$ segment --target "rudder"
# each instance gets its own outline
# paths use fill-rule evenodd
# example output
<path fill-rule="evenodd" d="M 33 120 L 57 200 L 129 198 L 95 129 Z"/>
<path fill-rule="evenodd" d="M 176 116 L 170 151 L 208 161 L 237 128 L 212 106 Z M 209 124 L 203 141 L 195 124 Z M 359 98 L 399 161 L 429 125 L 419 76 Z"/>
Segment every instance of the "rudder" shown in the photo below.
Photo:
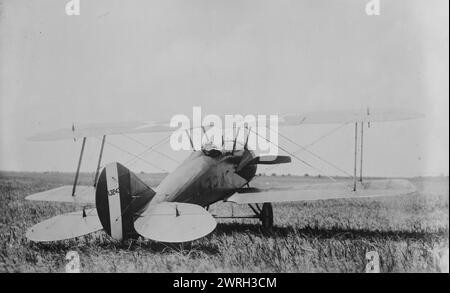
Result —
<path fill-rule="evenodd" d="M 101 224 L 108 235 L 117 240 L 127 239 L 136 233 L 134 227 L 134 222 L 139 213 L 146 207 L 156 193 L 133 173 L 128 169 L 119 163 L 114 162 L 105 166 L 100 175 L 97 184 L 95 201 L 98 214 Z"/>

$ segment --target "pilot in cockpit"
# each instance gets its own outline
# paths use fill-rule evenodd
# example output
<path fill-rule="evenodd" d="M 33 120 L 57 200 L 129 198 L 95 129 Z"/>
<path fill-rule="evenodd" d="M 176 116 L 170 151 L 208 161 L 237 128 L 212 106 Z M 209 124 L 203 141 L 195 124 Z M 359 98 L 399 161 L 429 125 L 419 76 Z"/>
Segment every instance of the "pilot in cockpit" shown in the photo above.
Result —
<path fill-rule="evenodd" d="M 222 155 L 223 151 L 224 151 L 222 147 L 218 147 L 213 141 L 208 141 L 202 145 L 202 152 L 206 155 L 213 158 Z"/>

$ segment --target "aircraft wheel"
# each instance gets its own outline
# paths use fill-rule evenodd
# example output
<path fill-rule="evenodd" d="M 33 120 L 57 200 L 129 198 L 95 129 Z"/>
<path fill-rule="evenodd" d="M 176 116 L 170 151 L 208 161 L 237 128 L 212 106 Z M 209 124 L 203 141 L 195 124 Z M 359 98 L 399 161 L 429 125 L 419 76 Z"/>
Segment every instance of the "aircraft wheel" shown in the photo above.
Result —
<path fill-rule="evenodd" d="M 260 214 L 260 218 L 262 226 L 265 230 L 270 230 L 273 226 L 273 211 L 271 203 L 264 203 Z"/>

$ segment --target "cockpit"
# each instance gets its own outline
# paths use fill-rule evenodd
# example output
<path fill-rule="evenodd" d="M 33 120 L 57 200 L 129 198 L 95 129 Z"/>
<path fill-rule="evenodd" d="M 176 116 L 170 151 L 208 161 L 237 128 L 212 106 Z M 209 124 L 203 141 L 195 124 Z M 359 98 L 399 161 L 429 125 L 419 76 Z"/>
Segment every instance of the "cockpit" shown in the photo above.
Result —
<path fill-rule="evenodd" d="M 206 156 L 213 157 L 213 158 L 221 156 L 224 152 L 223 148 L 217 146 L 211 142 L 206 142 L 208 143 L 203 144 L 201 149 L 202 151 Z"/>
<path fill-rule="evenodd" d="M 232 141 L 224 141 L 223 145 L 219 146 L 215 144 L 211 141 L 204 144 L 203 144 L 201 149 L 203 153 L 207 156 L 214 158 L 218 157 L 222 155 L 231 154 L 233 150 L 233 147 L 234 141 L 230 140 Z M 240 143 L 241 142 L 236 142 L 234 149 L 235 152 L 244 149 L 244 144 Z"/>

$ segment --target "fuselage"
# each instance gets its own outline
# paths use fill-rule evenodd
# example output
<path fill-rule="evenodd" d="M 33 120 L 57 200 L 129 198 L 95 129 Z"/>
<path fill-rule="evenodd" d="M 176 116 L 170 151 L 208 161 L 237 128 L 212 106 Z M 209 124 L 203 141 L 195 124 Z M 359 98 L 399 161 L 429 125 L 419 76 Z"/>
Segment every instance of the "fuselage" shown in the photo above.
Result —
<path fill-rule="evenodd" d="M 248 161 L 255 156 L 252 151 L 244 150 L 238 150 L 234 152 L 222 152 L 217 150 L 209 151 L 200 150 L 202 151 L 195 151 L 161 182 L 159 186 L 155 189 L 156 193 L 150 204 L 156 204 L 165 201 L 191 203 L 203 206 L 207 206 L 216 202 L 230 197 L 237 189 L 242 187 L 254 178 L 256 171 L 256 165 L 250 165 L 240 164 L 243 160 Z"/>
<path fill-rule="evenodd" d="M 151 216 L 154 210 L 162 207 L 161 203 L 168 202 L 188 203 L 204 207 L 229 197 L 255 177 L 256 167 L 253 160 L 254 153 L 246 149 L 232 151 L 202 148 L 202 150 L 192 152 L 174 171 L 167 175 L 157 188 L 153 189 L 148 186 L 127 168 L 116 162 L 108 164 L 100 174 L 96 189 L 96 207 L 99 219 L 106 232 L 115 239 L 120 240 L 136 235 L 134 224 L 139 217 Z"/>

